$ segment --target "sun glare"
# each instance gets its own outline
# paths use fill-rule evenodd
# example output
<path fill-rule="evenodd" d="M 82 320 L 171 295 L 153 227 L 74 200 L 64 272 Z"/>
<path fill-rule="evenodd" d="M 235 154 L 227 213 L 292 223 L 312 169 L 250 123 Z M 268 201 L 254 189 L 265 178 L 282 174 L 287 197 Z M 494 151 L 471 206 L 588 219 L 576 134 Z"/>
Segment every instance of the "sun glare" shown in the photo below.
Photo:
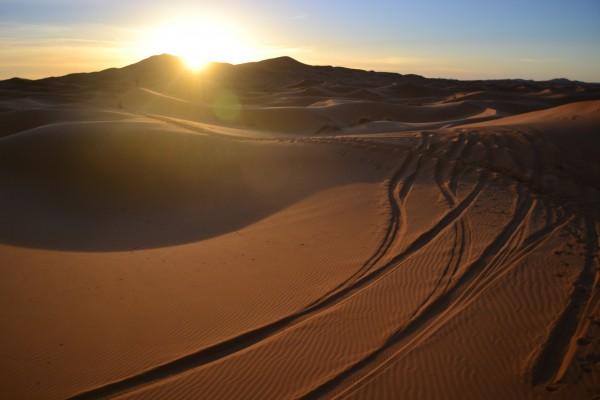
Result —
<path fill-rule="evenodd" d="M 144 52 L 148 55 L 167 53 L 181 57 L 187 66 L 194 70 L 199 70 L 210 62 L 226 62 L 237 63 L 252 60 L 254 54 L 253 47 L 237 28 L 230 23 L 212 18 L 177 18 L 152 29 L 145 35 L 142 46 Z"/>

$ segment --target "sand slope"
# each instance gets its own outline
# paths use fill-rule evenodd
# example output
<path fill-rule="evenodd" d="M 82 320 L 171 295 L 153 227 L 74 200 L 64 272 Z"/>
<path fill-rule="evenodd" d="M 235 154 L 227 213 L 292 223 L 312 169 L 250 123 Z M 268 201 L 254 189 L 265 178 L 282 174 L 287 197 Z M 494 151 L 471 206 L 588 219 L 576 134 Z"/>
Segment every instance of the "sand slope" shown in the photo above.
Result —
<path fill-rule="evenodd" d="M 286 58 L 240 65 L 214 64 L 208 76 L 191 76 L 170 56 L 159 56 L 121 69 L 35 81 L 12 80 L 0 82 L 0 316 L 2 323 L 0 397 L 15 399 L 112 398 L 158 399 L 173 398 L 351 398 L 468 399 L 593 398 L 600 395 L 600 315 L 598 241 L 600 194 L 600 162 L 597 156 L 600 103 L 597 86 L 573 82 L 486 81 L 463 82 L 308 65 Z"/>

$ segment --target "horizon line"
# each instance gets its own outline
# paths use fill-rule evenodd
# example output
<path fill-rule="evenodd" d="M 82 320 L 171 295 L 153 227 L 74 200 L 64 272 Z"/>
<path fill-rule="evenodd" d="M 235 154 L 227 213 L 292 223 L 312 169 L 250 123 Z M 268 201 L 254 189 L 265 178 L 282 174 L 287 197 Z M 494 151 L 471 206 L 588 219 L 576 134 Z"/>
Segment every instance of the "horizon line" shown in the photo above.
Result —
<path fill-rule="evenodd" d="M 310 64 L 300 61 L 296 58 L 285 55 L 256 60 L 234 63 L 223 61 L 209 61 L 202 68 L 197 71 L 190 69 L 190 73 L 201 74 L 205 67 L 214 64 L 218 64 L 236 66 L 257 63 L 286 58 L 308 67 L 327 67 L 340 68 L 370 72 L 388 74 L 396 74 L 402 76 L 417 76 L 425 79 L 436 80 L 447 80 L 464 82 L 491 81 L 509 81 L 548 82 L 564 80 L 574 83 L 592 84 L 593 85 L 600 84 L 600 82 L 587 81 L 562 77 L 558 77 L 547 79 L 539 79 L 515 77 L 462 79 L 442 76 L 428 76 L 413 72 L 408 73 L 404 73 L 396 71 L 391 71 L 361 68 L 334 64 Z M 127 68 L 127 67 L 138 64 L 153 58 L 167 56 L 179 59 L 183 64 L 184 62 L 181 56 L 165 52 L 148 56 L 132 63 L 117 67 L 109 67 L 101 69 L 88 71 L 68 72 L 62 75 L 53 75 L 36 78 L 28 78 L 21 76 L 14 76 L 0 80 L 2 82 L 17 79 L 31 81 L 38 81 L 47 79 L 60 78 L 72 75 L 83 74 L 90 74 L 99 73 L 110 70 Z"/>

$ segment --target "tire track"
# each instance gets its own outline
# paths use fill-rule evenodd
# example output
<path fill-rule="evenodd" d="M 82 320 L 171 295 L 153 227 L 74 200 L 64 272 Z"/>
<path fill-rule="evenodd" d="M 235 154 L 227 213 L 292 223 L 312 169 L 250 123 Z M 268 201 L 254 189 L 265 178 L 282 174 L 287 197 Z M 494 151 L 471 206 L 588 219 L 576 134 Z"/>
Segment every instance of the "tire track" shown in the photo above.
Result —
<path fill-rule="evenodd" d="M 477 279 L 484 281 L 486 277 L 494 274 L 496 270 L 504 265 L 508 264 L 510 259 L 517 253 L 522 246 L 525 240 L 525 236 L 529 228 L 531 218 L 538 204 L 537 200 L 530 197 L 529 193 L 527 193 L 523 186 L 519 185 L 517 188 L 518 193 L 517 198 L 517 203 L 516 207 L 518 208 L 518 203 L 525 201 L 522 199 L 526 199 L 530 202 L 529 207 L 518 227 L 507 243 L 505 251 L 500 252 L 497 256 L 480 274 Z"/>
<path fill-rule="evenodd" d="M 401 351 L 409 352 L 438 330 L 449 320 L 475 301 L 479 295 L 512 270 L 520 260 L 530 254 L 544 242 L 560 230 L 572 220 L 572 216 L 564 215 L 558 220 L 529 235 L 523 242 L 521 246 L 505 264 L 505 268 L 490 279 L 477 279 L 466 288 L 470 289 L 476 286 L 476 290 L 466 291 L 459 295 L 453 303 L 445 300 L 445 305 L 439 305 L 440 315 L 431 324 L 419 332 L 414 328 L 416 336 L 389 357 L 385 359 L 377 366 L 365 372 L 364 376 L 341 393 L 336 398 L 355 390 L 362 384 L 379 374 L 401 355 L 407 355 Z M 509 237 L 506 243 L 498 253 L 504 252 L 511 241 Z M 535 204 L 528 204 L 526 214 L 531 213 Z M 521 226 L 517 226 L 513 231 L 513 235 L 516 235 Z M 519 214 L 523 215 L 523 204 L 520 211 L 515 212 L 515 215 Z M 499 235 L 497 239 L 501 237 L 506 231 Z M 596 281 L 600 283 L 600 279 Z"/>
<path fill-rule="evenodd" d="M 396 194 L 397 188 L 402 178 L 406 173 L 409 167 L 413 162 L 415 156 L 413 152 L 409 151 L 400 167 L 390 179 L 387 186 L 387 197 L 391 212 L 384 238 L 376 250 L 365 262 L 360 268 L 344 281 L 313 302 L 308 305 L 308 307 L 313 307 L 366 273 L 385 256 L 395 241 L 400 229 L 401 221 L 401 215 L 405 213 Z"/>
<path fill-rule="evenodd" d="M 520 198 L 510 221 L 488 247 L 484 251 L 481 256 L 470 265 L 452 288 L 432 301 L 410 320 L 390 335 L 382 345 L 369 354 L 328 380 L 301 396 L 301 398 L 317 398 L 330 394 L 352 376 L 363 373 L 359 379 L 339 395 L 347 394 L 367 379 L 371 378 L 394 359 L 397 355 L 414 348 L 442 326 L 455 314 L 463 309 L 462 305 L 474 294 L 472 287 L 478 284 L 479 275 L 493 264 L 498 257 L 508 250 L 508 246 L 523 224 L 527 215 L 531 212 L 535 204 L 531 197 L 520 194 Z M 386 357 L 386 353 L 400 345 L 402 346 Z M 379 363 L 374 368 L 372 363 Z"/>
<path fill-rule="evenodd" d="M 595 260 L 598 250 L 598 236 L 595 225 L 595 219 L 591 216 L 586 216 L 585 220 L 586 246 L 585 259 L 580 273 L 574 283 L 567 305 L 553 324 L 546 340 L 538 354 L 534 359 L 530 372 L 532 385 L 538 385 L 544 383 L 560 383 L 564 378 L 575 356 L 578 337 L 585 332 L 589 323 L 585 316 L 585 311 L 591 308 L 596 299 L 599 281 L 599 272 L 594 270 Z"/>
<path fill-rule="evenodd" d="M 469 302 L 473 301 L 489 287 L 506 275 L 517 265 L 517 262 L 529 255 L 543 243 L 566 225 L 572 220 L 572 216 L 565 215 L 554 223 L 550 224 L 531 234 L 519 244 L 519 248 L 509 249 L 509 255 L 503 260 L 498 260 L 488 272 L 480 277 L 477 287 L 470 293 Z M 503 267 L 499 270 L 499 265 Z"/>
<path fill-rule="evenodd" d="M 507 273 L 511 265 L 531 252 L 565 223 L 564 218 L 552 224 L 547 223 L 543 229 L 527 237 L 529 220 L 537 202 L 519 188 L 520 192 L 510 221 L 476 261 L 470 264 L 454 284 L 449 286 L 463 259 L 470 235 L 464 215 L 478 197 L 488 180 L 488 172 L 481 173 L 477 184 L 461 202 L 457 202 L 456 191 L 460 180 L 461 164 L 454 162 L 449 183 L 436 173 L 436 179 L 450 210 L 429 229 L 415 240 L 403 251 L 377 269 L 373 269 L 383 258 L 406 227 L 404 204 L 420 171 L 423 160 L 431 148 L 431 134 L 422 132 L 422 139 L 416 154 L 410 150 L 402 165 L 389 180 L 386 190 L 391 213 L 383 239 L 375 251 L 355 274 L 331 292 L 301 310 L 273 322 L 204 348 L 193 353 L 122 379 L 75 395 L 73 399 L 98 398 L 119 394 L 162 380 L 235 354 L 293 327 L 358 294 L 400 266 L 406 260 L 429 244 L 443 232 L 452 227 L 455 235 L 455 250 L 429 296 L 417 309 L 406 324 L 390 336 L 382 346 L 333 378 L 307 393 L 305 397 L 322 396 L 339 387 L 349 378 L 358 374 L 364 374 L 346 390 L 351 390 L 377 373 L 398 355 L 410 350 L 426 339 L 501 276 Z M 207 132 L 167 118 L 151 117 L 188 129 L 236 140 L 277 141 L 346 144 L 364 146 L 369 141 L 307 138 L 260 138 L 227 136 L 214 132 Z M 477 143 L 483 143 L 489 157 L 493 157 L 493 149 L 475 133 L 462 136 L 450 152 L 450 158 L 460 159 L 466 157 Z M 552 369 L 560 371 L 570 364 L 569 351 L 575 336 L 571 336 L 559 343 L 565 350 L 561 364 L 554 363 Z M 589 275 L 594 258 L 586 255 L 586 262 L 580 276 Z M 589 306 L 594 298 L 589 296 L 579 296 L 571 301 Z M 573 317 L 570 303 L 565 319 L 581 321 L 578 316 Z M 414 172 L 407 176 L 401 187 L 400 182 L 412 164 L 416 164 Z M 595 251 L 589 250 L 588 255 L 597 251 L 597 238 L 594 227 Z M 444 279 L 448 280 L 440 295 L 434 296 L 441 290 Z M 536 160 L 536 173 L 541 171 L 541 164 Z M 384 356 L 401 345 L 389 358 Z M 580 325 L 575 324 L 574 332 L 580 331 Z M 530 145 L 535 148 L 535 144 L 530 139 Z M 588 227 L 588 240 L 591 234 Z"/>
<path fill-rule="evenodd" d="M 169 362 L 156 366 L 137 374 L 74 395 L 70 399 L 91 399 L 108 397 L 128 391 L 181 373 L 213 362 L 241 351 L 317 315 L 321 312 L 333 306 L 354 296 L 391 272 L 403 262 L 432 241 L 442 232 L 455 223 L 470 207 L 477 198 L 487 182 L 487 174 L 483 173 L 480 177 L 476 186 L 458 205 L 447 213 L 431 228 L 422 234 L 401 253 L 394 257 L 381 267 L 366 274 L 352 283 L 319 302 L 266 325 L 253 329 L 231 338 L 199 350 Z"/>
<path fill-rule="evenodd" d="M 442 286 L 445 279 L 446 283 L 440 293 L 446 292 L 465 256 L 467 246 L 470 251 L 470 241 L 467 241 L 466 228 L 466 216 L 458 221 L 454 226 L 454 243 L 450 259 L 444 268 L 430 292 L 410 316 L 409 321 L 417 315 L 428 305 Z M 454 207 L 457 201 L 456 195 L 449 188 L 446 181 L 442 175 L 443 168 L 446 160 L 438 159 L 436 167 L 436 182 L 450 209 Z M 454 154 L 455 158 L 458 154 L 455 149 Z M 454 157 L 451 150 L 450 158 Z M 456 147 L 462 147 L 458 143 Z"/>
<path fill-rule="evenodd" d="M 463 258 L 468 260 L 471 253 L 471 233 L 470 220 L 467 214 L 465 215 L 456 226 L 456 233 L 457 237 L 460 237 L 460 242 L 462 246 L 460 259 L 455 263 L 454 268 L 451 272 L 450 279 L 448 279 L 443 292 L 447 291 L 463 260 Z M 442 189 L 446 192 L 445 196 L 450 201 L 449 205 L 453 208 L 458 200 L 457 195 L 457 188 L 461 172 L 457 167 L 456 160 L 459 160 L 462 156 L 468 144 L 468 139 L 463 135 L 461 144 L 459 147 L 458 153 L 454 156 L 455 160 L 451 173 L 449 181 Z"/>
<path fill-rule="evenodd" d="M 477 136 L 474 134 L 467 135 L 461 133 L 464 144 L 460 150 L 460 152 L 457 156 L 451 173 L 451 177 L 449 183 L 449 188 L 452 193 L 456 195 L 460 178 L 462 172 L 463 166 L 458 162 L 461 160 L 468 159 L 468 157 L 472 152 L 472 150 L 477 141 Z"/>

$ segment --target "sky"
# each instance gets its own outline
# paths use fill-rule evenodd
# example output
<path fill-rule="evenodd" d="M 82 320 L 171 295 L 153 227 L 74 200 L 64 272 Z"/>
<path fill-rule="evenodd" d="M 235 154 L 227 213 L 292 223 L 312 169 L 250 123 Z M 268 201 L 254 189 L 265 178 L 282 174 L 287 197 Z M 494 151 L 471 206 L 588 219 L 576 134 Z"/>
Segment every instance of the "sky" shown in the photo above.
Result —
<path fill-rule="evenodd" d="M 318 0 L 290 1 L 278 0 L 158 1 L 144 0 L 0 0 L 0 80 L 12 77 L 36 78 L 125 66 L 154 54 L 169 53 L 183 56 L 192 65 L 200 66 L 208 60 L 237 63 L 287 55 L 309 64 L 345 66 L 373 70 L 420 74 L 425 76 L 470 79 L 519 78 L 543 80 L 562 77 L 591 82 L 600 82 L 600 0 L 504 0 L 500 1 L 452 0 L 388 1 Z"/>

